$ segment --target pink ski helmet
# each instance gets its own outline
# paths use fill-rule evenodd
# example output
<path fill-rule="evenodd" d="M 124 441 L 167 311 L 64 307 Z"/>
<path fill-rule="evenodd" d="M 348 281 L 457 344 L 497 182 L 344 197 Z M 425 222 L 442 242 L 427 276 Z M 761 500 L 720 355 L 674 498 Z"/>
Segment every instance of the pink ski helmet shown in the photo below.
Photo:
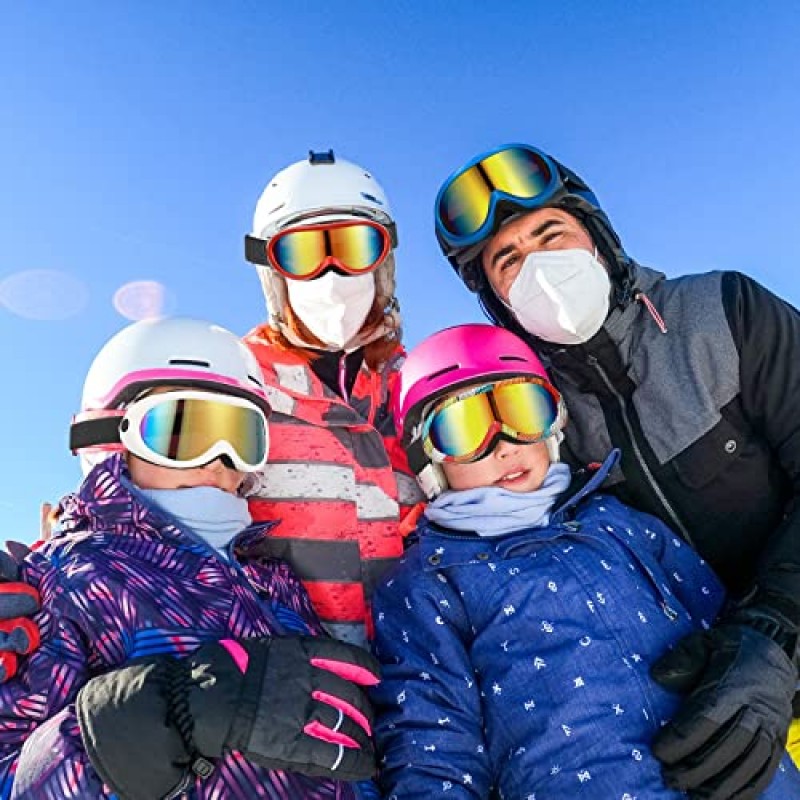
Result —
<path fill-rule="evenodd" d="M 431 335 L 410 352 L 400 371 L 393 393 L 393 411 L 397 429 L 413 470 L 423 490 L 431 499 L 447 487 L 441 468 L 429 460 L 422 447 L 419 430 L 424 412 L 441 397 L 458 389 L 477 383 L 523 376 L 535 376 L 550 382 L 547 372 L 536 354 L 516 335 L 505 329 L 487 324 L 474 323 L 451 327 Z M 551 459 L 556 460 L 560 431 L 566 421 L 566 412 L 561 395 L 557 392 L 559 408 L 557 427 L 559 438 L 550 444 Z"/>

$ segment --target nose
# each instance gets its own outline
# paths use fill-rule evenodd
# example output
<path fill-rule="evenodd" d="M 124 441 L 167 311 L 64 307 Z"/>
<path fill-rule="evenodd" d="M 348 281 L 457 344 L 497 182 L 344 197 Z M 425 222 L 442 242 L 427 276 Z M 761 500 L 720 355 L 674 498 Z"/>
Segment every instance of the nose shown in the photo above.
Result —
<path fill-rule="evenodd" d="M 493 453 L 494 457 L 502 460 L 514 453 L 519 446 L 519 445 L 501 438 L 495 448 Z"/>
<path fill-rule="evenodd" d="M 223 460 L 223 457 L 220 456 L 211 461 L 206 464 L 202 465 L 199 469 L 213 473 L 222 473 L 227 467 Z"/>

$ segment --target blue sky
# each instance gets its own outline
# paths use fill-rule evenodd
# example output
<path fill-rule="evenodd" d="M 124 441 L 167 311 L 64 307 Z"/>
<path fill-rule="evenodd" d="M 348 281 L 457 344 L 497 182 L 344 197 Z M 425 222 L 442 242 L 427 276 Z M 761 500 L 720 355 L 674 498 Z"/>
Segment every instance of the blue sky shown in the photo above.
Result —
<path fill-rule="evenodd" d="M 0 491 L 3 537 L 30 541 L 37 535 L 39 503 L 73 489 L 81 474 L 66 445 L 69 420 L 78 407 L 85 370 L 104 341 L 127 322 L 112 300 L 123 286 L 122 309 L 149 302 L 175 313 L 207 317 L 241 334 L 266 317 L 259 283 L 241 253 L 255 202 L 270 175 L 314 149 L 328 148 L 371 169 L 389 194 L 399 229 L 398 280 L 407 344 L 451 323 L 481 319 L 477 306 L 441 257 L 432 234 L 432 202 L 440 181 L 464 160 L 501 142 L 526 141 L 546 149 L 581 174 L 596 191 L 632 256 L 671 275 L 725 268 L 745 271 L 798 306 L 797 247 L 800 213 L 800 6 L 794 2 L 593 1 L 419 2 L 212 2 L 176 0 L 104 3 L 102 2 L 4 3 L 0 15 L 0 349 L 3 371 Z M 141 280 L 165 293 L 129 292 Z"/>

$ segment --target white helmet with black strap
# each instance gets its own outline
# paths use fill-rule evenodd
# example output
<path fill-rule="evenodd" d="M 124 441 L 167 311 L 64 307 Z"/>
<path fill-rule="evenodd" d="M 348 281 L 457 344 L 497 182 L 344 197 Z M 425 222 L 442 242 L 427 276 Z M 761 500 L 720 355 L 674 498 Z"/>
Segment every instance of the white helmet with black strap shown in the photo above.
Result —
<path fill-rule="evenodd" d="M 383 188 L 367 170 L 351 162 L 338 158 L 331 150 L 321 153 L 310 151 L 307 159 L 294 163 L 277 173 L 267 184 L 256 205 L 253 221 L 252 234 L 245 237 L 245 254 L 248 261 L 256 264 L 265 296 L 270 324 L 297 346 L 318 348 L 319 344 L 306 342 L 286 324 L 285 310 L 289 304 L 286 278 L 270 266 L 266 256 L 266 244 L 273 235 L 294 226 L 363 219 L 369 220 L 385 227 L 391 237 L 391 250 L 374 272 L 376 300 L 386 312 L 383 323 L 356 342 L 349 343 L 348 350 L 398 331 L 400 327 L 399 307 L 395 295 L 395 272 L 394 250 L 397 245 L 396 226 Z"/>

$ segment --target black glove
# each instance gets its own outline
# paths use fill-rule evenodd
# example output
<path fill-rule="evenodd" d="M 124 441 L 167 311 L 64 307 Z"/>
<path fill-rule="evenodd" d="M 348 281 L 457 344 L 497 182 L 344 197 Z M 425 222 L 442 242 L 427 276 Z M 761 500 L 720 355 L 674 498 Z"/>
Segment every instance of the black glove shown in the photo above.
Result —
<path fill-rule="evenodd" d="M 36 589 L 20 581 L 20 564 L 29 550 L 25 545 L 15 542 L 6 542 L 8 552 L 0 551 L 0 683 L 7 681 L 16 673 L 19 655 L 26 655 L 38 648 L 40 641 L 39 629 L 35 622 L 28 618 L 37 612 L 40 606 L 39 595 Z"/>
<path fill-rule="evenodd" d="M 320 637 L 285 637 L 207 644 L 185 660 L 162 655 L 92 679 L 78 694 L 76 709 L 86 750 L 100 777 L 123 798 L 151 800 L 212 772 L 215 760 L 231 749 L 240 752 L 251 762 L 263 767 L 346 781 L 366 779 L 375 774 L 375 755 L 370 738 L 372 714 L 363 686 L 378 683 L 378 663 L 362 648 Z"/>
<path fill-rule="evenodd" d="M 787 652 L 795 653 L 794 647 L 784 648 L 768 634 L 756 629 L 764 617 L 757 612 L 736 615 L 713 629 L 690 634 L 651 668 L 653 679 L 668 689 L 690 693 L 676 715 L 658 734 L 653 745 L 653 752 L 661 762 L 666 783 L 671 787 L 687 791 L 691 797 L 709 800 L 750 800 L 758 797 L 768 785 L 784 752 L 787 733 L 792 716 L 792 702 L 797 682 L 797 668 Z"/>

